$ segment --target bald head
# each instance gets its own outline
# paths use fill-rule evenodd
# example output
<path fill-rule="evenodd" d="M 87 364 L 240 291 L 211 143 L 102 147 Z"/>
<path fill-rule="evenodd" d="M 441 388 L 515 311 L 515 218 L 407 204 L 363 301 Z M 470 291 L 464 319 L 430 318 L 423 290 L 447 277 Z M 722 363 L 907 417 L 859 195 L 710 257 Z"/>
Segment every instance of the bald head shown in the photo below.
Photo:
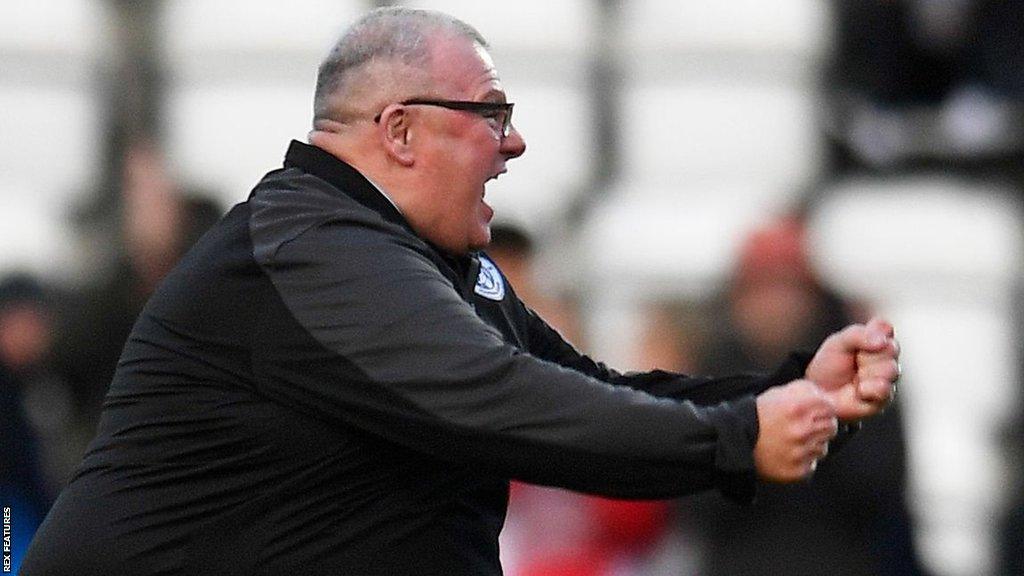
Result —
<path fill-rule="evenodd" d="M 462 38 L 486 47 L 486 41 L 473 27 L 453 17 L 439 12 L 398 7 L 376 9 L 353 24 L 336 43 L 319 68 L 314 104 L 314 126 L 326 119 L 344 124 L 360 118 L 371 117 L 387 104 L 407 96 L 431 90 L 433 80 L 429 73 L 431 39 L 441 37 Z"/>
<path fill-rule="evenodd" d="M 379 188 L 392 201 L 415 232 L 449 254 L 463 254 L 486 245 L 490 239 L 489 224 L 494 212 L 484 200 L 486 183 L 506 171 L 506 162 L 521 155 L 526 147 L 521 134 L 509 123 L 511 108 L 485 41 L 473 28 L 449 16 L 435 12 L 397 8 L 378 9 L 354 24 L 341 38 L 321 66 L 316 95 L 316 115 L 309 142 L 351 166 Z"/>

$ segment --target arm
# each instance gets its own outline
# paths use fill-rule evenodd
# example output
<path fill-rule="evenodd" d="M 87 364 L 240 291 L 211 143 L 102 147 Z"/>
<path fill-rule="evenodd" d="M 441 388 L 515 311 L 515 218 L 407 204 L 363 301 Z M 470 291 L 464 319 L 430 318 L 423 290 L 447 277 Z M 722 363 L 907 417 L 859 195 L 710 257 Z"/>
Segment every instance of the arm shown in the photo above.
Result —
<path fill-rule="evenodd" d="M 843 423 L 835 446 L 841 445 L 858 429 L 861 420 L 879 413 L 893 400 L 900 371 L 898 360 L 900 349 L 892 325 L 881 319 L 873 319 L 866 325 L 852 325 L 829 337 L 814 354 L 794 353 L 773 373 L 768 375 L 742 375 L 717 378 L 687 376 L 658 370 L 642 373 L 621 374 L 579 353 L 537 315 L 526 308 L 530 321 L 530 351 L 541 357 L 588 374 L 604 381 L 645 391 L 655 396 L 687 400 L 704 405 L 750 394 L 761 395 L 770 389 L 798 379 L 808 379 L 819 386 Z"/>
<path fill-rule="evenodd" d="M 757 408 L 752 397 L 709 407 L 662 399 L 626 387 L 609 384 L 514 349 L 478 317 L 412 241 L 367 227 L 328 222 L 274 248 L 258 251 L 262 265 L 291 316 L 314 343 L 297 348 L 296 341 L 274 341 L 275 333 L 266 333 L 266 351 L 258 360 L 262 391 L 277 400 L 343 426 L 353 427 L 443 460 L 541 484 L 625 497 L 669 497 L 713 487 L 742 496 L 751 490 L 754 474 L 753 447 L 757 437 Z"/>
<path fill-rule="evenodd" d="M 657 370 L 644 373 L 621 374 L 579 353 L 537 315 L 520 303 L 523 312 L 528 319 L 530 350 L 539 356 L 591 375 L 604 381 L 645 391 L 657 396 L 708 404 L 755 393 L 759 428 L 754 454 L 758 477 L 767 481 L 788 483 L 804 479 L 815 471 L 818 460 L 827 455 L 830 441 L 836 439 L 839 428 L 833 398 L 821 390 L 812 382 L 802 379 L 811 356 L 794 352 L 773 374 L 765 376 L 745 375 L 720 378 L 693 377 Z"/>
<path fill-rule="evenodd" d="M 659 370 L 636 373 L 620 373 L 580 353 L 533 311 L 525 308 L 529 324 L 529 352 L 538 357 L 578 371 L 608 383 L 625 386 L 659 397 L 690 401 L 700 405 L 710 405 L 748 395 L 757 395 L 769 389 L 803 377 L 811 355 L 794 353 L 771 374 L 763 375 L 748 374 L 723 377 L 706 377 L 690 376 Z"/>

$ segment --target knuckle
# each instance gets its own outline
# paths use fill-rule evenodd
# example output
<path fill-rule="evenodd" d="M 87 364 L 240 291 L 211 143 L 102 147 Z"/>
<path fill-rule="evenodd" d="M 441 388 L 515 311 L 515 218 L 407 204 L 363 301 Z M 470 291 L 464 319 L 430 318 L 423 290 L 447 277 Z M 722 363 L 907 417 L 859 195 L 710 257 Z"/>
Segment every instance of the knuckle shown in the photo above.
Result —
<path fill-rule="evenodd" d="M 798 380 L 794 380 L 791 385 L 793 389 L 798 392 L 805 392 L 814 386 L 810 381 L 803 379 Z"/>
<path fill-rule="evenodd" d="M 801 443 L 805 443 L 813 436 L 814 430 L 812 426 L 808 423 L 803 421 L 795 422 L 791 429 L 790 435 L 794 442 Z"/>

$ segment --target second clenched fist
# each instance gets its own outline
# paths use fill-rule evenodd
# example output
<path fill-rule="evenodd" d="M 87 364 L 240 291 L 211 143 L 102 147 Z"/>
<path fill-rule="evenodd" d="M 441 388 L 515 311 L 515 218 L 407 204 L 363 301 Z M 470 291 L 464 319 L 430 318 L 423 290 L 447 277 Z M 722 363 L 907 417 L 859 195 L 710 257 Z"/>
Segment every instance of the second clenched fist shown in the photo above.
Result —
<path fill-rule="evenodd" d="M 754 450 L 754 458 L 758 476 L 764 480 L 776 482 L 794 482 L 806 478 L 815 470 L 817 461 L 827 453 L 829 441 L 836 436 L 838 425 L 834 404 L 829 399 L 814 383 L 807 380 L 796 380 L 786 385 L 771 388 L 757 397 L 757 411 L 759 422 L 759 434 Z"/>

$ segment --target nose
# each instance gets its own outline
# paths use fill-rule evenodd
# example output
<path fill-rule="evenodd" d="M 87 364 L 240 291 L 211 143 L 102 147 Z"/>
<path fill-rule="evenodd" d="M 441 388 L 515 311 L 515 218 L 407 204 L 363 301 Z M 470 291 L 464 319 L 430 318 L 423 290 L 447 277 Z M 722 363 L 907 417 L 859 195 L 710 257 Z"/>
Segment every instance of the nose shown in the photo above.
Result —
<path fill-rule="evenodd" d="M 509 158 L 516 158 L 522 155 L 526 149 L 526 143 L 521 133 L 517 130 L 515 126 L 511 126 L 509 134 L 501 140 L 500 152 Z"/>

